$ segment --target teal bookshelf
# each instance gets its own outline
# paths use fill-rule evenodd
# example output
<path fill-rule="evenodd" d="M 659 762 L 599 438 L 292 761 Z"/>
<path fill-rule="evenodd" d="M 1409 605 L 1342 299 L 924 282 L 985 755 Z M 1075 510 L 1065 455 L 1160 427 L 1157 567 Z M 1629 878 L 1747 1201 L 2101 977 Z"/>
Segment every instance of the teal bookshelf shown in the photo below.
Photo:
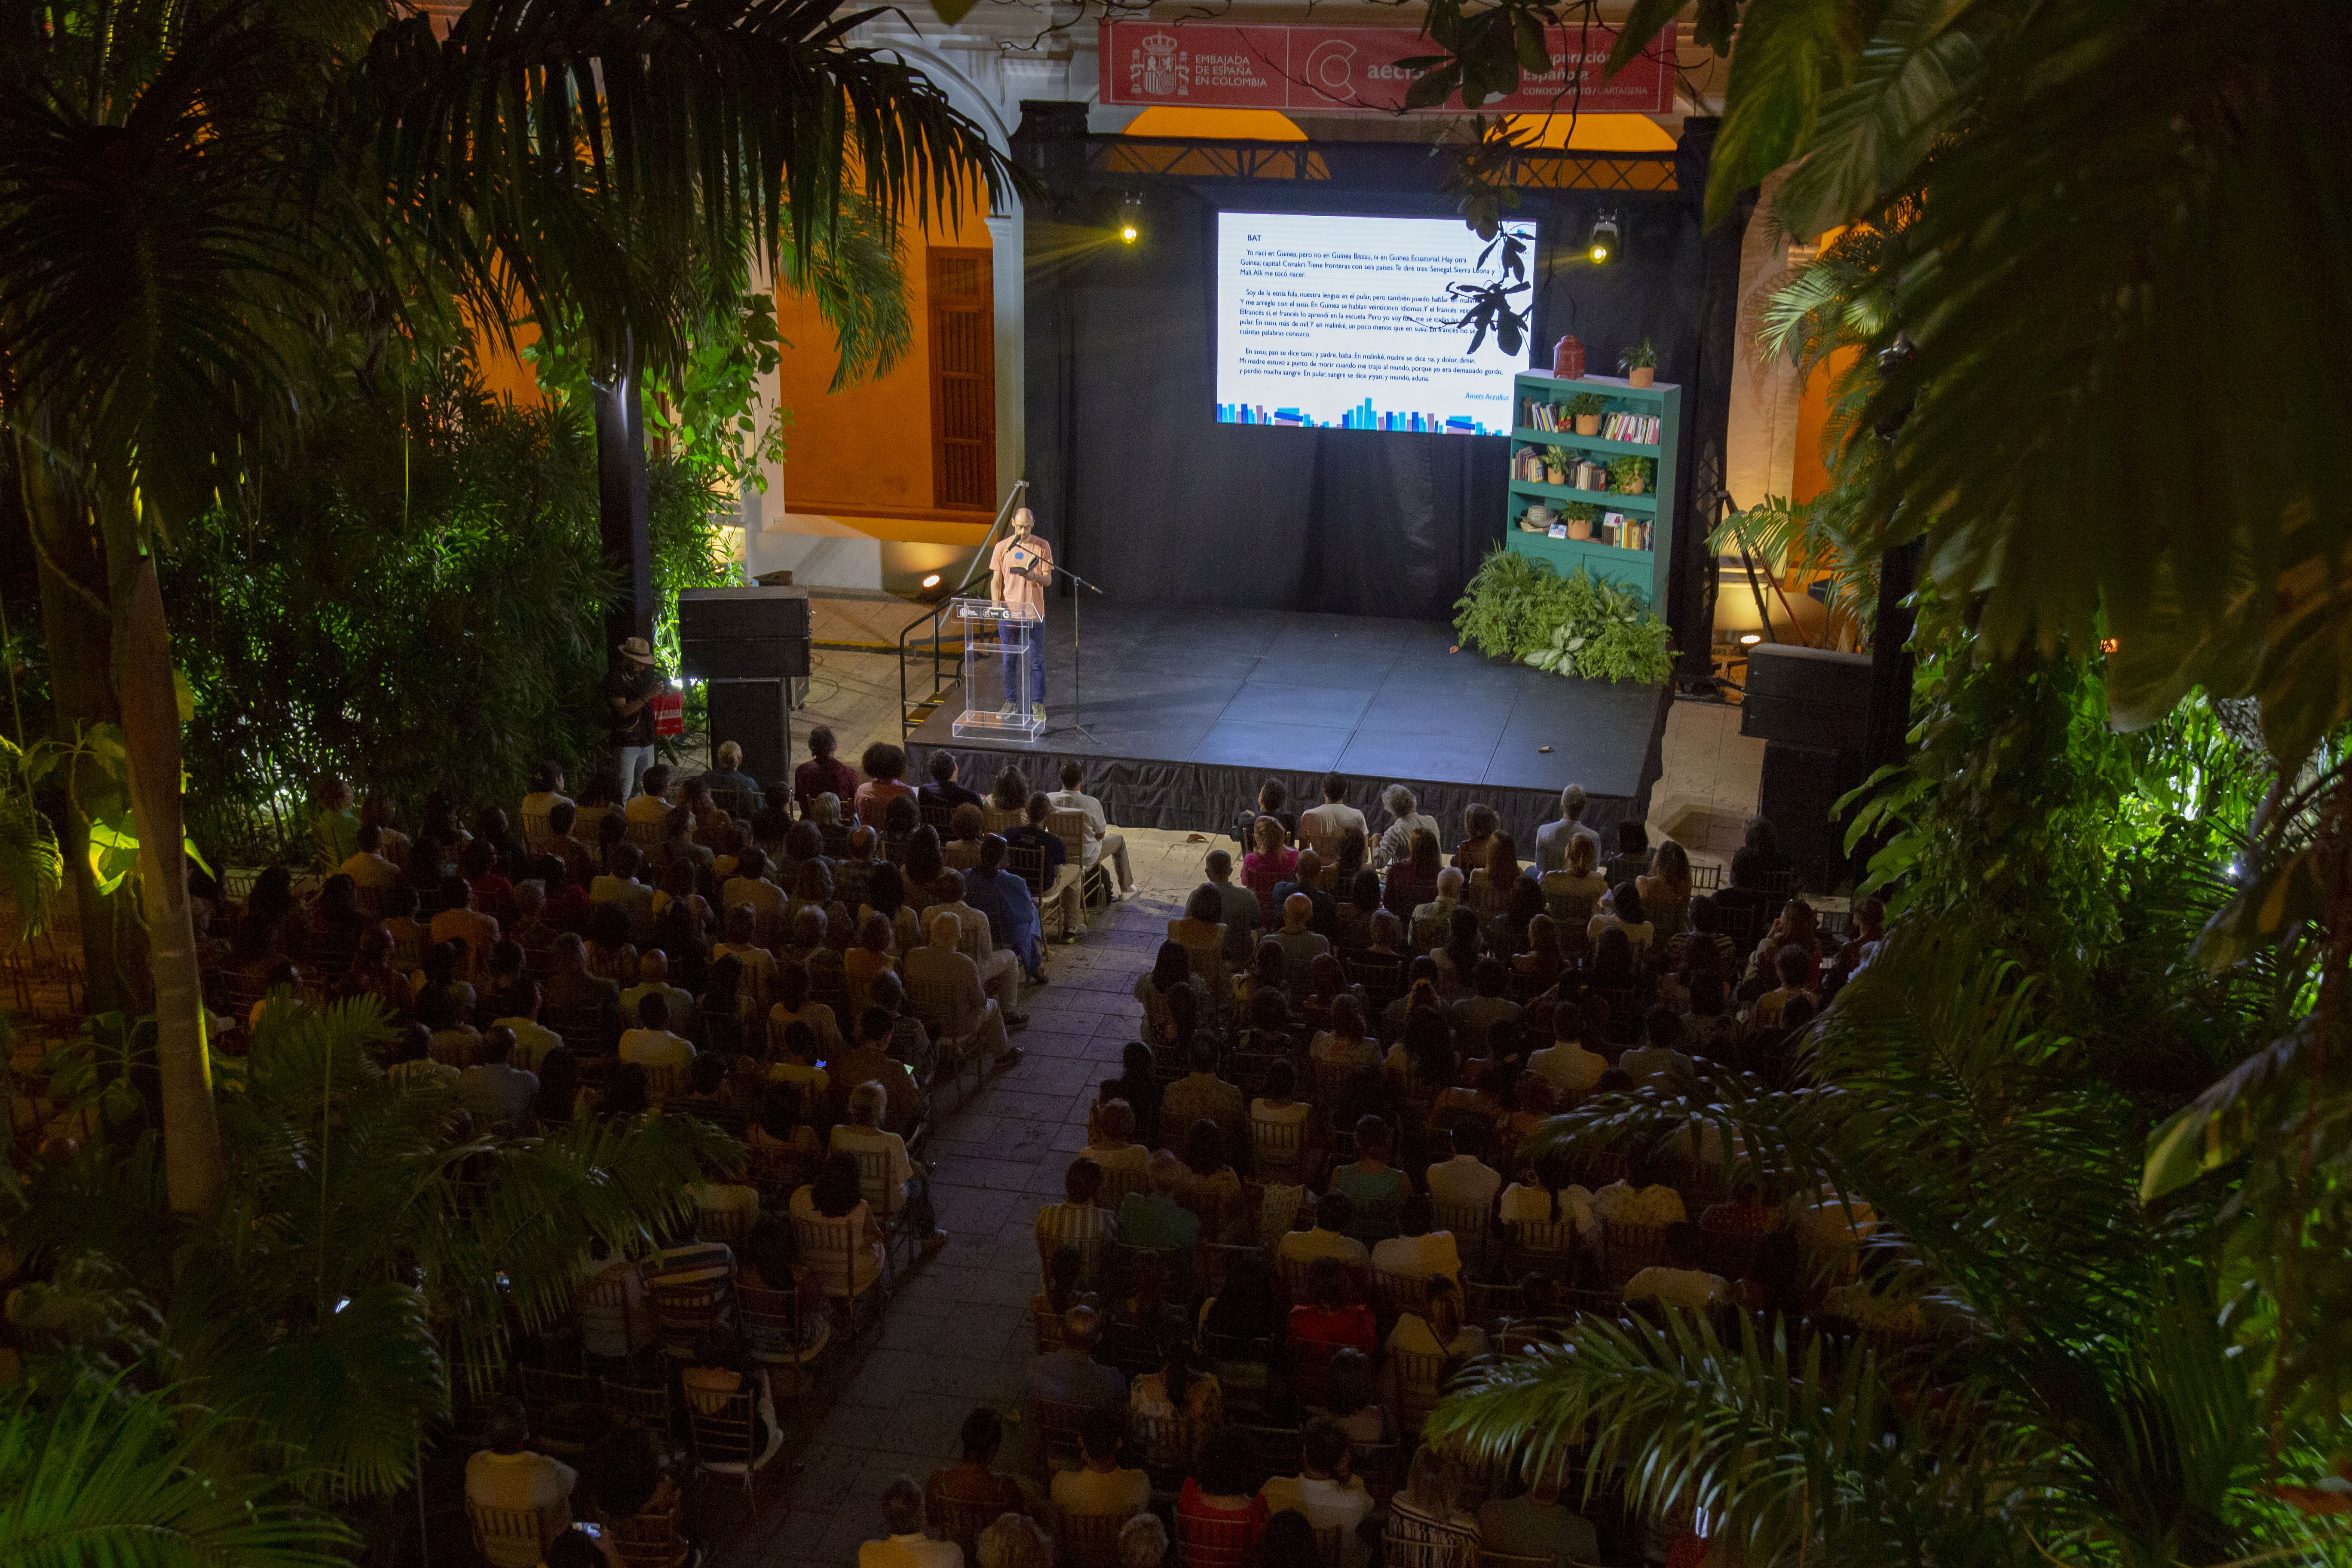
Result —
<path fill-rule="evenodd" d="M 1637 389 L 1620 377 L 1591 375 L 1574 381 L 1530 373 L 1517 374 L 1506 541 L 1509 549 L 1545 562 L 1565 575 L 1584 565 L 1595 577 L 1612 580 L 1639 591 L 1654 612 L 1664 613 L 1672 542 L 1679 442 L 1680 386 L 1661 383 Z M 1654 459 L 1653 480 L 1644 494 L 1632 495 L 1519 478 L 1522 451 L 1557 446 L 1571 457 L 1605 462 L 1628 454 Z M 1647 443 L 1575 435 L 1572 427 L 1552 432 L 1528 424 L 1530 404 L 1559 405 L 1580 394 L 1594 394 L 1607 400 L 1601 424 L 1606 429 L 1609 414 L 1627 414 L 1658 418 L 1658 440 Z M 1596 521 L 1594 537 L 1581 541 L 1524 531 L 1520 520 L 1531 504 L 1561 509 L 1570 502 L 1583 502 L 1604 513 L 1614 511 L 1648 528 L 1646 548 L 1603 542 Z"/>

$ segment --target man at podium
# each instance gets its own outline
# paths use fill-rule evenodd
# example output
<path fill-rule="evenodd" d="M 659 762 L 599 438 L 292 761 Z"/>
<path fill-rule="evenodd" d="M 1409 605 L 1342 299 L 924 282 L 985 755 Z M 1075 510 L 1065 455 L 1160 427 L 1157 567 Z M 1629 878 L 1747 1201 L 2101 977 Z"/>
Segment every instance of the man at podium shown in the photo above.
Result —
<path fill-rule="evenodd" d="M 994 548 L 990 562 L 995 598 L 1008 605 L 1033 606 L 1040 618 L 1029 621 L 1007 621 L 1002 628 L 1004 643 L 1024 645 L 1028 655 L 1025 662 L 1008 652 L 1003 658 L 1004 703 L 999 714 L 1009 719 L 1024 700 L 1018 678 L 1023 662 L 1030 669 L 1028 700 L 1040 725 L 1045 721 L 1045 652 L 1043 636 L 1044 589 L 1051 584 L 1055 565 L 1051 544 L 1034 531 L 1034 519 L 1029 508 L 1018 508 L 1011 520 L 1010 531 Z"/>

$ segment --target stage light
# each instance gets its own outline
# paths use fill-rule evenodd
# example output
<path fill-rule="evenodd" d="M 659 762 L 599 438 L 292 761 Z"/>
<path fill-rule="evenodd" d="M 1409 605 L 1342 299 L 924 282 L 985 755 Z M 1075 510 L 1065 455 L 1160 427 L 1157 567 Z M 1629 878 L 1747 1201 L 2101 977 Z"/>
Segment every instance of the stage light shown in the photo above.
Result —
<path fill-rule="evenodd" d="M 1621 221 L 1615 214 L 1604 212 L 1596 218 L 1589 236 L 1587 245 L 1587 259 L 1593 265 L 1605 265 L 1614 260 L 1622 247 Z"/>
<path fill-rule="evenodd" d="M 940 574 L 934 573 L 925 576 L 921 581 L 920 587 L 925 590 L 929 590 L 938 587 L 942 580 Z"/>
<path fill-rule="evenodd" d="M 1143 225 L 1143 202 L 1139 194 L 1129 193 L 1120 198 L 1116 216 L 1116 225 L 1119 237 L 1123 243 L 1132 246 L 1139 241 Z"/>
<path fill-rule="evenodd" d="M 1750 647 L 1758 645 L 1763 640 L 1760 634 L 1752 632 L 1740 636 L 1738 641 L 1742 647 Z"/>

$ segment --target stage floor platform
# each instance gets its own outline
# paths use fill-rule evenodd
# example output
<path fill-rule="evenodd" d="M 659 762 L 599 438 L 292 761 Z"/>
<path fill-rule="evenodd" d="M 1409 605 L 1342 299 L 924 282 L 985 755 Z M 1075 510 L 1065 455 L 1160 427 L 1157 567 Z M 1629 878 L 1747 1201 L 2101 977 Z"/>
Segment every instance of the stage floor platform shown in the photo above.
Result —
<path fill-rule="evenodd" d="M 1559 792 L 1580 783 L 1591 801 L 1585 820 L 1604 832 L 1620 818 L 1643 818 L 1657 777 L 1671 688 L 1569 679 L 1450 649 L 1456 633 L 1444 622 L 1092 603 L 1084 607 L 1083 711 L 1072 712 L 1072 633 L 1067 601 L 1056 599 L 1047 610 L 1047 730 L 1034 744 L 954 737 L 951 725 L 964 702 L 954 694 L 908 738 L 916 780 L 936 749 L 954 754 L 966 782 L 983 790 L 1012 757 L 1038 788 L 1054 789 L 1061 762 L 1076 759 L 1116 824 L 1215 832 L 1224 829 L 1270 775 L 1286 784 L 1294 810 L 1318 801 L 1322 775 L 1334 771 L 1349 779 L 1349 803 L 1365 810 L 1376 832 L 1385 823 L 1377 791 L 1391 781 L 1407 784 L 1452 835 L 1470 802 L 1492 804 L 1530 858 L 1535 826 L 1557 816 Z M 982 704 L 993 710 L 1003 699 L 995 668 L 981 669 Z"/>

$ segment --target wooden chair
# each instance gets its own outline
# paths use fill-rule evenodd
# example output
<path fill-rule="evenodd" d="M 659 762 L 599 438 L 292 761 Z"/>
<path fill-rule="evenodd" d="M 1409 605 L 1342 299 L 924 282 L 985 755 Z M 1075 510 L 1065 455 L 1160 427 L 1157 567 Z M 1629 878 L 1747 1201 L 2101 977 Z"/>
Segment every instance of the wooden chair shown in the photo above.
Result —
<path fill-rule="evenodd" d="M 1361 987 L 1364 994 L 1368 1017 L 1376 1020 L 1381 1009 L 1404 993 L 1407 963 L 1401 958 L 1349 958 L 1346 964 L 1347 975 L 1350 984 Z"/>
<path fill-rule="evenodd" d="M 1155 1487 L 1174 1490 L 1192 1469 L 1201 1434 L 1198 1423 L 1180 1414 L 1147 1415 L 1137 1412 L 1130 1416 L 1130 1433 L 1141 1455 L 1142 1467 L 1151 1474 Z"/>
<path fill-rule="evenodd" d="M 1631 1279 L 1643 1268 L 1664 1263 L 1665 1256 L 1665 1226 L 1635 1225 L 1612 1219 L 1603 1222 L 1603 1247 L 1604 1278 L 1612 1288 L 1621 1290 Z"/>
<path fill-rule="evenodd" d="M 707 1410 L 702 1401 L 689 1397 L 687 1403 L 688 1431 L 698 1473 L 741 1479 L 747 1498 L 757 1511 L 756 1481 L 759 1472 L 784 1448 L 781 1428 L 764 1447 L 761 1446 L 761 1425 L 752 1394 L 747 1388 L 725 1396 Z"/>
<path fill-rule="evenodd" d="M 1253 1568 L 1258 1559 L 1248 1520 L 1213 1520 L 1180 1513 L 1177 1517 L 1177 1554 L 1181 1568 Z"/>
<path fill-rule="evenodd" d="M 1059 1545 L 1055 1561 L 1058 1568 L 1119 1568 L 1118 1544 L 1119 1532 L 1132 1514 L 1099 1514 L 1057 1513 L 1056 1539 Z"/>
<path fill-rule="evenodd" d="M 860 1149 L 851 1151 L 858 1165 L 864 1196 L 883 1227 L 886 1281 L 895 1281 L 896 1253 L 904 1245 L 910 1263 L 919 1246 L 902 1184 L 890 1179 L 887 1150 Z"/>
<path fill-rule="evenodd" d="M 1407 1313 L 1425 1316 L 1428 1307 L 1430 1280 L 1424 1276 L 1395 1274 L 1374 1268 L 1370 1277 L 1371 1303 L 1378 1317 L 1384 1321 L 1391 1321 Z"/>
<path fill-rule="evenodd" d="M 1451 1531 L 1433 1531 L 1421 1525 L 1419 1521 L 1391 1510 L 1383 1535 L 1382 1568 L 1476 1568 L 1478 1552 L 1475 1535 L 1463 1535 Z"/>
<path fill-rule="evenodd" d="M 519 1392 L 528 1412 L 533 1447 L 562 1458 L 584 1453 L 591 1440 L 591 1412 L 598 1403 L 596 1391 L 588 1374 L 525 1367 L 518 1370 Z"/>
<path fill-rule="evenodd" d="M 1104 1166 L 1102 1170 L 1102 1184 L 1094 1201 L 1096 1205 L 1116 1212 L 1129 1194 L 1145 1192 L 1149 1189 L 1148 1169 L 1130 1166 Z"/>
<path fill-rule="evenodd" d="M 562 1510 L 498 1509 L 468 1501 L 465 1508 L 478 1552 L 489 1568 L 537 1568 L 547 1546 L 564 1526 Z"/>
<path fill-rule="evenodd" d="M 831 1342 L 831 1326 L 819 1315 L 814 1321 L 803 1310 L 797 1291 L 737 1285 L 738 1317 L 747 1354 L 770 1369 L 772 1388 L 780 1401 L 789 1398 L 795 1403 L 815 1391 L 815 1370 Z"/>
<path fill-rule="evenodd" d="M 583 1338 L 608 1344 L 616 1343 L 627 1346 L 626 1361 L 632 1361 L 658 1342 L 656 1336 L 646 1333 L 643 1309 L 633 1305 L 649 1300 L 641 1266 L 634 1284 L 621 1270 L 599 1277 L 582 1289 L 574 1311 Z"/>
<path fill-rule="evenodd" d="M 758 1211 L 754 1207 L 698 1207 L 696 1234 L 698 1240 L 722 1242 L 733 1247 L 741 1245 L 758 1217 Z"/>
<path fill-rule="evenodd" d="M 1433 1205 L 1434 1228 L 1450 1232 L 1455 1237 L 1458 1253 L 1466 1270 L 1483 1268 L 1487 1260 L 1491 1240 L 1492 1210 L 1486 1205 L 1456 1205 L 1439 1203 Z"/>
<path fill-rule="evenodd" d="M 1560 1278 L 1570 1270 L 1580 1244 L 1572 1222 L 1563 1221 L 1522 1221 L 1510 1224 L 1507 1259 L 1507 1268 L 1515 1279 L 1538 1269 Z"/>
<path fill-rule="evenodd" d="M 865 1247 L 849 1216 L 835 1217 L 794 1215 L 792 1221 L 801 1258 L 824 1273 L 825 1292 L 836 1307 L 835 1331 L 854 1341 L 867 1321 L 879 1322 L 886 1301 L 881 1274 L 861 1285 L 856 1285 L 857 1260 Z"/>
<path fill-rule="evenodd" d="M 1388 1354 L 1393 1367 L 1396 1401 L 1395 1416 L 1398 1430 L 1409 1437 L 1417 1436 L 1424 1420 L 1441 1396 L 1446 1358 L 1440 1354 L 1426 1354 L 1391 1348 Z"/>
<path fill-rule="evenodd" d="M 928 1522 L 940 1536 L 961 1548 L 966 1564 L 977 1563 L 977 1538 L 1004 1512 L 997 1503 L 982 1504 L 944 1497 L 938 1499 L 928 1512 Z"/>
<path fill-rule="evenodd" d="M 1031 1398 L 1025 1405 L 1030 1429 L 1035 1434 L 1038 1456 L 1045 1467 L 1040 1479 L 1048 1479 L 1054 1469 L 1076 1469 L 1083 1466 L 1083 1454 L 1078 1429 L 1090 1406 L 1074 1403 Z"/>
<path fill-rule="evenodd" d="M 625 1568 L 677 1568 L 688 1551 L 679 1506 L 675 1503 L 665 1509 L 648 1510 L 612 1522 L 609 1526 L 614 1551 Z"/>
<path fill-rule="evenodd" d="M 716 1279 L 677 1283 L 656 1283 L 650 1289 L 663 1353 L 674 1361 L 689 1361 L 705 1335 L 731 1318 L 731 1288 L 728 1280 Z"/>
<path fill-rule="evenodd" d="M 634 1428 L 646 1435 L 658 1458 L 673 1451 L 674 1435 L 670 1382 L 666 1374 L 660 1381 L 643 1383 L 607 1376 L 599 1379 L 600 1401 L 615 1425 Z"/>

